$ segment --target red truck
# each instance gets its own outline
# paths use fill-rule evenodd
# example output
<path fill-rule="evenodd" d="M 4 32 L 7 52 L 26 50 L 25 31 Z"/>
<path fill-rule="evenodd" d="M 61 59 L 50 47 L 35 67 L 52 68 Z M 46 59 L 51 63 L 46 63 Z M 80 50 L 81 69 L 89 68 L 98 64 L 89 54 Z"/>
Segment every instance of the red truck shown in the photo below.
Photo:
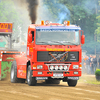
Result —
<path fill-rule="evenodd" d="M 84 32 L 83 32 L 79 26 L 71 25 L 70 26 L 70 21 L 65 21 L 64 24 L 52 23 L 51 23 L 48 21 L 47 20 L 44 24 L 44 21 L 41 21 L 41 24 L 31 24 L 28 29 L 27 49 L 26 56 L 19 56 L 14 59 L 16 60 L 12 62 L 11 71 L 11 81 L 12 83 L 19 82 L 25 82 L 26 79 L 29 86 L 34 85 L 36 85 L 38 79 L 39 80 L 45 80 L 46 83 L 59 84 L 61 79 L 63 82 L 67 82 L 69 86 L 76 86 L 78 80 L 81 75 L 81 71 L 82 67 L 81 63 L 82 55 L 82 50 L 81 46 L 84 44 L 85 40 Z"/>

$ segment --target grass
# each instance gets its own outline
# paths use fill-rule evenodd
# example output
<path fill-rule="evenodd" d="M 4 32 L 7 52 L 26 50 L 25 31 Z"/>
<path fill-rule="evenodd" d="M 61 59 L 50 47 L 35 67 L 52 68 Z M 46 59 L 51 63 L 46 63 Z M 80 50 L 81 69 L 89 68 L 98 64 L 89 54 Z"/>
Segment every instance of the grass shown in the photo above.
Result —
<path fill-rule="evenodd" d="M 95 75 L 82 75 L 79 80 L 79 82 L 84 83 L 97 85 L 100 85 L 100 81 L 97 81 L 95 77 Z"/>
<path fill-rule="evenodd" d="M 100 82 L 98 81 L 87 81 L 87 83 L 91 84 L 100 85 Z"/>

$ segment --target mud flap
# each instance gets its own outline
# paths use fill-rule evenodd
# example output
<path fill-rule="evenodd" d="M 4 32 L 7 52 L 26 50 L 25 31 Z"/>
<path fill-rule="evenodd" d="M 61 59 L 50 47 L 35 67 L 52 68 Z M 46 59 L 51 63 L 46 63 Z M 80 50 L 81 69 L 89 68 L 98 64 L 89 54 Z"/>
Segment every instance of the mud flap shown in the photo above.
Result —
<path fill-rule="evenodd" d="M 17 65 L 17 77 L 20 78 L 26 79 L 26 69 L 27 71 L 26 67 L 27 69 L 26 65 Z"/>

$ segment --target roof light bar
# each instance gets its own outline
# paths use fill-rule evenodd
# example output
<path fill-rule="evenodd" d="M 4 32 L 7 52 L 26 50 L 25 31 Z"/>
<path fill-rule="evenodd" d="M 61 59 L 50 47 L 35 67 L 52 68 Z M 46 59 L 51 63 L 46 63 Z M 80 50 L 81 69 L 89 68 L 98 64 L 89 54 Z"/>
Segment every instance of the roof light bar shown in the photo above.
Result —
<path fill-rule="evenodd" d="M 47 19 L 45 22 L 46 25 L 49 25 L 50 23 Z"/>
<path fill-rule="evenodd" d="M 69 26 L 70 25 L 70 21 L 64 21 L 63 25 L 64 24 L 65 27 L 66 25 Z"/>

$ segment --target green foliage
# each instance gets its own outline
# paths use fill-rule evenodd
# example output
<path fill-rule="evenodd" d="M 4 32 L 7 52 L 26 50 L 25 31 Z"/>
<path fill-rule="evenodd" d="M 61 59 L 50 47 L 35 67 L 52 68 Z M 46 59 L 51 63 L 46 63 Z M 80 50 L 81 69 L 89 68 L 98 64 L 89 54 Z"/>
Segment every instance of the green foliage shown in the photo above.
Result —
<path fill-rule="evenodd" d="M 9 0 L 9 3 L 8 0 L 3 0 L 5 1 L 1 1 L 0 4 L 0 22 L 14 22 L 17 20 L 18 21 L 19 20 L 17 11 L 16 10 L 14 6 L 14 2 L 13 4 L 12 0 Z M 16 23 L 15 22 L 15 27 L 16 27 Z M 17 23 L 18 25 L 18 22 Z"/>
<path fill-rule="evenodd" d="M 100 51 L 100 44 L 97 42 L 93 40 L 94 41 L 90 40 L 92 41 L 88 41 L 83 45 L 85 46 L 82 46 L 83 51 L 84 50 L 88 50 L 86 51 L 90 54 L 94 54 L 95 50 L 96 47 L 96 52 L 99 53 Z"/>
<path fill-rule="evenodd" d="M 51 15 L 52 13 L 52 16 L 56 16 L 53 18 L 57 18 L 58 13 L 62 13 L 60 12 L 60 8 L 58 9 L 57 10 L 56 5 L 59 3 L 64 5 L 62 6 L 66 6 L 66 8 L 68 8 L 70 12 L 70 18 L 71 24 L 74 24 L 80 26 L 81 28 L 84 32 L 86 40 L 85 43 L 82 48 L 88 52 L 86 53 L 90 53 L 94 54 L 95 48 L 95 46 L 98 53 L 100 49 L 100 47 L 98 43 L 100 41 L 99 37 L 100 37 L 98 34 L 97 41 L 98 39 L 97 43 L 95 40 L 94 42 L 94 35 L 95 31 L 97 28 L 97 22 L 99 19 L 98 25 L 100 25 L 100 16 L 98 17 L 97 18 L 98 6 L 98 1 L 100 1 L 100 0 L 54 0 L 56 2 L 53 2 L 53 0 L 48 0 L 44 0 L 44 3 L 48 8 L 50 12 Z M 99 35 L 100 32 L 100 28 L 99 27 L 97 31 Z M 66 21 L 66 17 L 63 21 L 62 19 L 62 23 L 65 19 Z"/>
<path fill-rule="evenodd" d="M 96 17 L 98 21 L 97 24 L 98 27 L 97 28 L 95 31 L 95 33 L 97 36 L 97 42 L 99 42 L 100 44 L 100 16 L 98 16 Z"/>
<path fill-rule="evenodd" d="M 60 3 L 59 3 L 59 0 L 52 0 L 50 1 L 50 0 L 43 0 L 44 5 L 46 5 L 47 9 L 49 10 L 50 14 L 55 21 L 56 22 L 62 23 L 63 22 L 63 18 L 62 17 L 64 17 L 67 20 L 69 19 L 68 17 L 69 17 L 69 13 L 70 13 L 69 10 L 66 7 L 66 6 Z M 66 17 L 64 17 L 65 15 Z M 62 19 L 62 20 L 61 19 Z M 52 20 L 51 20 L 52 21 Z M 61 20 L 61 21 L 60 21 Z"/>
<path fill-rule="evenodd" d="M 96 77 L 97 76 L 100 76 L 100 69 L 97 69 L 95 72 Z"/>
<path fill-rule="evenodd" d="M 1 0 L 0 5 L 0 22 L 12 22 L 14 26 L 12 27 L 14 28 L 13 31 L 14 34 L 13 34 L 12 38 L 15 39 L 18 37 L 22 37 L 24 38 L 20 38 L 24 41 L 25 41 L 25 37 L 23 33 L 26 32 L 27 32 L 27 28 L 25 27 L 28 27 L 23 25 L 25 24 L 23 24 L 25 21 L 24 17 L 25 18 L 23 14 L 22 14 L 20 10 L 19 12 L 19 10 L 16 6 L 16 4 L 12 1 L 14 0 Z M 21 29 L 18 28 L 21 27 Z"/>

